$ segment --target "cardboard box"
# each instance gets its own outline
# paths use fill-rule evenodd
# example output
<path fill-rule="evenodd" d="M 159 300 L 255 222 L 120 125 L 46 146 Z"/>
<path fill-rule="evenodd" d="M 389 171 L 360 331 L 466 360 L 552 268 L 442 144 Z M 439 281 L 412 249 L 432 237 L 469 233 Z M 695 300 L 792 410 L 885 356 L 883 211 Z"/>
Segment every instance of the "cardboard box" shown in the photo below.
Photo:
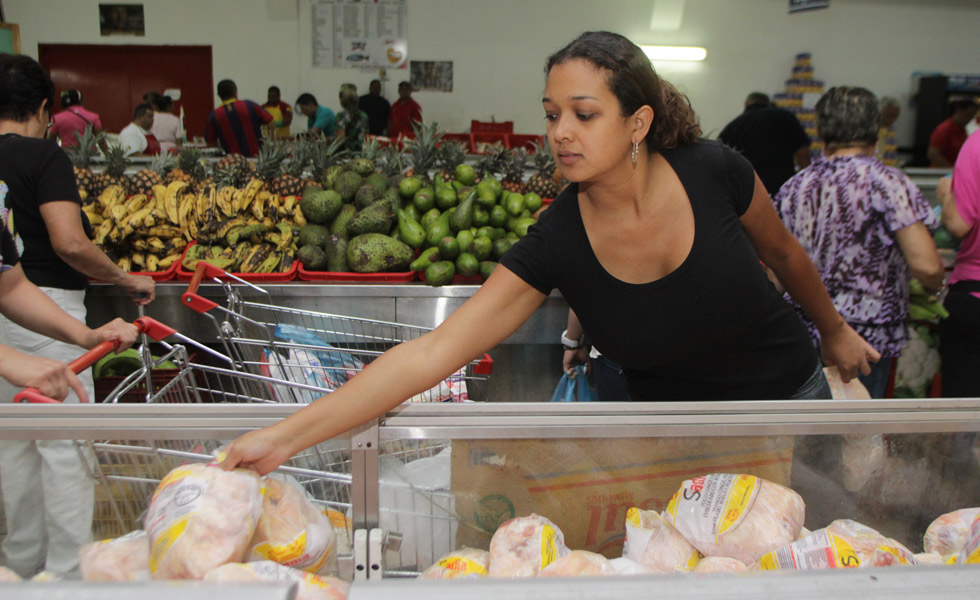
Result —
<path fill-rule="evenodd" d="M 563 531 L 566 545 L 615 557 L 622 555 L 626 511 L 633 506 L 662 511 L 683 480 L 714 472 L 749 473 L 788 487 L 793 447 L 793 436 L 745 437 L 540 440 L 454 440 L 452 448 L 452 491 L 459 520 L 456 545 L 488 549 L 490 538 L 500 524 L 513 517 L 537 513 L 554 521 Z"/>

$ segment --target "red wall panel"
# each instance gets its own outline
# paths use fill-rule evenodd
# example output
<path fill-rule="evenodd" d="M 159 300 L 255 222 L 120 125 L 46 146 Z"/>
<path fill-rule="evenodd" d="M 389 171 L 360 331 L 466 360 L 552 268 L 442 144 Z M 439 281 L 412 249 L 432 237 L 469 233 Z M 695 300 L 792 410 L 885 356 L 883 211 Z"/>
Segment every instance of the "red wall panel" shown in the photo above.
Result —
<path fill-rule="evenodd" d="M 84 106 L 100 115 L 104 128 L 111 132 L 118 132 L 130 122 L 135 107 L 142 102 L 143 94 L 150 91 L 161 92 L 169 87 L 181 89 L 181 101 L 175 102 L 174 111 L 177 115 L 182 105 L 185 112 L 185 126 L 188 138 L 203 136 L 207 116 L 214 107 L 214 86 L 212 74 L 212 52 L 210 46 L 180 46 L 39 44 L 39 62 L 47 68 L 56 87 L 56 110 L 60 110 L 57 95 L 64 89 L 75 88 L 82 92 Z"/>

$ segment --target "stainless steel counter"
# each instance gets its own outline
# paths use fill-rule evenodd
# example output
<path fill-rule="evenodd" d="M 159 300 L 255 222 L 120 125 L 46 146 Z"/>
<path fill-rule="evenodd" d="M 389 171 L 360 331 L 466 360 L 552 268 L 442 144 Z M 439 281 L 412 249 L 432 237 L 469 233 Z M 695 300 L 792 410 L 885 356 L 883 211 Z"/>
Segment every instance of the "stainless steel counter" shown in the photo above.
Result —
<path fill-rule="evenodd" d="M 305 310 L 430 327 L 435 327 L 478 290 L 479 286 L 456 286 L 432 287 L 420 284 L 408 285 L 355 285 L 292 282 L 260 286 L 269 293 L 272 304 Z M 494 373 L 489 382 L 485 397 L 495 401 L 548 401 L 561 373 L 561 347 L 556 341 L 566 325 L 568 305 L 558 292 L 553 292 L 527 322 L 489 353 L 494 360 Z M 157 299 L 147 307 L 146 314 L 203 343 L 213 344 L 218 341 L 213 323 L 183 305 L 180 296 L 187 288 L 187 282 L 170 281 L 157 284 Z M 138 316 L 136 307 L 125 292 L 116 286 L 95 283 L 87 294 L 88 323 L 95 327 L 117 317 L 132 321 Z M 227 305 L 222 286 L 206 283 L 199 288 L 201 295 L 223 306 Z M 264 301 L 262 294 L 242 285 L 237 288 L 244 299 Z"/>

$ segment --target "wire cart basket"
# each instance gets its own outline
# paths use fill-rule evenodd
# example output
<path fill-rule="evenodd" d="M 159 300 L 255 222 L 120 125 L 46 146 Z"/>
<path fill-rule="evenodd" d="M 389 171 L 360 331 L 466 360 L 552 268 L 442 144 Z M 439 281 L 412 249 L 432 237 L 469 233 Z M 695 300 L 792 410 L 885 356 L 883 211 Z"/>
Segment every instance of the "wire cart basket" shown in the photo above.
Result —
<path fill-rule="evenodd" d="M 276 388 L 272 402 L 308 403 L 325 392 L 333 391 L 382 353 L 400 343 L 417 338 L 431 330 L 425 327 L 275 306 L 267 290 L 201 261 L 197 266 L 194 276 L 182 298 L 183 304 L 211 320 L 225 350 L 236 369 L 315 386 L 317 394 L 297 388 Z M 414 402 L 463 401 L 482 394 L 486 386 L 478 384 L 491 375 L 493 360 L 485 353 L 439 385 L 408 400 Z M 226 307 L 201 296 L 196 291 L 206 276 L 224 287 Z M 264 300 L 259 302 L 243 299 L 240 286 L 246 286 Z"/>

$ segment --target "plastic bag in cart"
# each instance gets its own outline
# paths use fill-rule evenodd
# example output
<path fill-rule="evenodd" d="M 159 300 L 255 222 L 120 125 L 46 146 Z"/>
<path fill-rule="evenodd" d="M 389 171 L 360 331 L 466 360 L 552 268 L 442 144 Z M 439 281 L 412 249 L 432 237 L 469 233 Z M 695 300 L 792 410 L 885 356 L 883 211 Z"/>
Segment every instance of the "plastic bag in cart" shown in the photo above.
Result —
<path fill-rule="evenodd" d="M 594 392 L 589 384 L 585 365 L 579 365 L 571 369 L 571 374 L 567 372 L 563 374 L 551 398 L 551 402 L 590 402 L 596 400 Z"/>
<path fill-rule="evenodd" d="M 886 457 L 886 450 L 884 438 L 881 434 L 846 434 L 841 436 L 842 449 L 843 487 L 850 491 L 858 491 L 879 471 L 883 468 Z M 837 368 L 832 366 L 824 368 L 824 372 L 831 389 L 833 400 L 870 400 L 870 394 L 857 378 L 851 379 L 848 383 L 844 383 Z"/>

